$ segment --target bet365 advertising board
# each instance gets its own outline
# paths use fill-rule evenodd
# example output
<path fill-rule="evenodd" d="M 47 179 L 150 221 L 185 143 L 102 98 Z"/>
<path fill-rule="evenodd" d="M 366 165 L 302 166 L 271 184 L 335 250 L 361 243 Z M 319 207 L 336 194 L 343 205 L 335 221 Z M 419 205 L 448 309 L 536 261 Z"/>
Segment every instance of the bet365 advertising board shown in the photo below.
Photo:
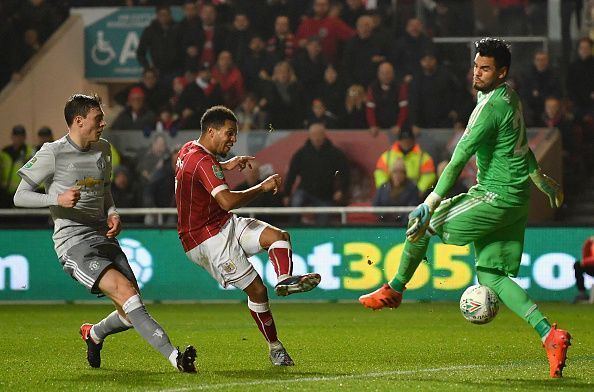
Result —
<path fill-rule="evenodd" d="M 308 293 L 286 297 L 281 300 L 355 300 L 361 295 L 377 288 L 394 274 L 398 266 L 403 246 L 404 230 L 387 228 L 298 228 L 290 230 L 293 246 L 294 273 L 319 272 L 322 278 L 319 288 Z M 146 300 L 226 300 L 243 299 L 245 294 L 234 288 L 223 289 L 205 272 L 186 258 L 175 230 L 136 229 L 123 231 L 118 238 L 134 270 Z M 93 300 L 94 296 L 63 272 L 55 254 L 50 230 L 1 230 L 0 235 L 0 301 L 68 301 Z M 594 233 L 594 229 L 582 228 L 528 228 L 526 234 L 525 246 L 520 273 L 516 280 L 535 300 L 564 301 L 572 299 L 576 292 L 573 265 L 580 256 L 583 241 Z M 461 247 L 446 245 L 434 238 L 429 247 L 427 261 L 422 262 L 408 286 L 406 299 L 427 300 L 457 300 L 464 289 L 475 282 L 473 246 Z M 250 259 L 269 287 L 270 294 L 277 278 L 265 252 Z M 586 282 L 588 287 L 594 281 L 588 277 Z"/>

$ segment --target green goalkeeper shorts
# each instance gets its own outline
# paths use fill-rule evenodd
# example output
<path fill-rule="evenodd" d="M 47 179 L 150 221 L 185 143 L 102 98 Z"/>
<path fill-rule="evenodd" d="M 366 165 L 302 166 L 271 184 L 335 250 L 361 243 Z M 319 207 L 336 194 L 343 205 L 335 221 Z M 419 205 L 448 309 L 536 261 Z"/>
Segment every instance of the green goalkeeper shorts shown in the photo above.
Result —
<path fill-rule="evenodd" d="M 461 246 L 473 242 L 475 248 L 476 266 L 497 269 L 510 276 L 517 276 L 522 256 L 524 240 L 524 233 L 528 215 L 528 205 L 509 207 L 497 207 L 487 202 L 487 196 L 480 196 L 465 194 L 461 194 L 452 198 L 444 200 L 432 216 L 428 230 L 429 234 L 437 234 L 444 243 Z"/>

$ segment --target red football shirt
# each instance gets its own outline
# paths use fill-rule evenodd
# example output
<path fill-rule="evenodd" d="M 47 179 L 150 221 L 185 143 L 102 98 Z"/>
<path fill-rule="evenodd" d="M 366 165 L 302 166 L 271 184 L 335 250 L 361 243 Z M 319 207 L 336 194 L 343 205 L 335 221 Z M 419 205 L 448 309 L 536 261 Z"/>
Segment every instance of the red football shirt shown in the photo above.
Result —
<path fill-rule="evenodd" d="M 221 166 L 214 156 L 205 148 L 196 141 L 190 141 L 183 146 L 179 152 L 176 167 L 175 194 L 178 213 L 178 233 L 185 251 L 187 252 L 218 233 L 223 225 L 230 219 L 231 214 L 220 207 L 214 197 L 220 191 L 228 188 Z"/>

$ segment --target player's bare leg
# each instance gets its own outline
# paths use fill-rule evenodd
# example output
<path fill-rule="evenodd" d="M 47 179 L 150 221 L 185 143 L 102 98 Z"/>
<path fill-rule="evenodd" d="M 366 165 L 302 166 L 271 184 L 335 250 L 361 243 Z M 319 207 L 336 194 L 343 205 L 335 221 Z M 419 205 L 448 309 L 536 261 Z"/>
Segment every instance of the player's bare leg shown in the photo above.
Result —
<path fill-rule="evenodd" d="M 285 296 L 296 293 L 306 292 L 311 290 L 319 284 L 321 280 L 321 276 L 316 273 L 308 273 L 301 275 L 292 275 L 292 251 L 289 233 L 273 226 L 269 226 L 261 233 L 259 241 L 262 248 L 267 250 L 269 255 L 269 259 L 274 268 L 278 278 L 278 282 L 275 288 L 275 293 L 279 296 Z"/>
<path fill-rule="evenodd" d="M 174 367 L 183 372 L 196 372 L 194 363 L 196 355 L 195 349 L 190 345 L 182 352 L 174 347 L 171 343 L 168 336 L 162 328 L 148 313 L 142 301 L 135 285 L 127 279 L 124 275 L 114 268 L 109 268 L 101 278 L 98 285 L 99 289 L 106 295 L 111 298 L 114 303 L 125 312 L 126 318 L 136 330 L 149 344 L 163 355 Z"/>
<path fill-rule="evenodd" d="M 268 299 L 267 289 L 258 275 L 251 284 L 243 290 L 248 296 L 248 307 L 253 318 L 256 324 L 269 345 L 269 353 L 271 362 L 276 366 L 293 366 L 294 362 L 278 338 L 276 328 L 272 314 L 270 310 Z"/>

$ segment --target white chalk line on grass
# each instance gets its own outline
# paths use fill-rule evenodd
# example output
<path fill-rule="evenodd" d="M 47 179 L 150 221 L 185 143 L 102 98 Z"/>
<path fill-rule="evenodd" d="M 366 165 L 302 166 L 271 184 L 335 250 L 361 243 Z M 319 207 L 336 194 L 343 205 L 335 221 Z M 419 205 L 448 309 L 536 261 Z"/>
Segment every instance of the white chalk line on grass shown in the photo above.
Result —
<path fill-rule="evenodd" d="M 252 381 L 212 384 L 196 385 L 197 386 L 169 389 L 161 389 L 162 392 L 179 392 L 220 389 L 238 387 L 267 385 L 317 382 L 336 381 L 352 379 L 361 379 L 401 375 L 420 373 L 434 373 L 448 371 L 454 371 L 483 368 L 488 367 L 492 368 L 492 365 L 460 365 L 455 366 L 435 368 L 400 370 L 377 372 L 351 374 L 345 375 L 308 377 L 284 379 L 275 379 Z"/>

